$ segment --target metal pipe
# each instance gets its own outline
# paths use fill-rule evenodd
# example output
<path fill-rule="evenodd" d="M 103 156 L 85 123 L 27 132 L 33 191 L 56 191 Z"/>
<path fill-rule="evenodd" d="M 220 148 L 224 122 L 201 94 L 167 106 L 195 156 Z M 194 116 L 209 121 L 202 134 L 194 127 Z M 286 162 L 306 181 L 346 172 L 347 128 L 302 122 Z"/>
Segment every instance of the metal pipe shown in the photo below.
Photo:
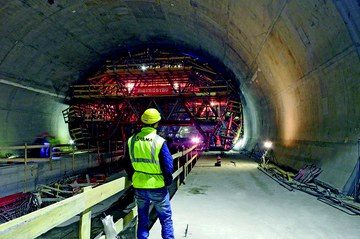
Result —
<path fill-rule="evenodd" d="M 49 92 L 44 90 L 38 89 L 32 87 L 26 86 L 13 82 L 2 79 L 0 79 L 0 83 L 2 83 L 8 85 L 9 85 L 20 88 L 39 93 L 49 95 L 55 97 L 61 98 L 65 98 L 65 96 Z"/>

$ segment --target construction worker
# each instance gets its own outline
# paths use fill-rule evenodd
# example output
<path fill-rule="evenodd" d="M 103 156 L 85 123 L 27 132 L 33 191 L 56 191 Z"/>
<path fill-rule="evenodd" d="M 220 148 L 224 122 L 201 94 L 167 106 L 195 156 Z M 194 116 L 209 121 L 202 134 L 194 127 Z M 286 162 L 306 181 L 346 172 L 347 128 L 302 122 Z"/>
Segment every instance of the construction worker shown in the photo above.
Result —
<path fill-rule="evenodd" d="M 174 234 L 172 218 L 172 213 L 170 205 L 170 197 L 167 188 L 172 183 L 173 159 L 170 153 L 165 139 L 159 136 L 156 129 L 161 119 L 160 113 L 154 108 L 149 108 L 141 115 L 141 120 L 145 125 L 140 132 L 134 134 L 127 141 L 128 145 L 125 157 L 125 169 L 129 178 L 132 182 L 135 190 L 135 198 L 138 209 L 138 220 L 137 239 L 146 239 L 149 235 L 149 210 L 150 202 L 153 203 L 160 221 L 162 228 L 161 234 L 163 238 L 170 239 L 174 239 Z"/>

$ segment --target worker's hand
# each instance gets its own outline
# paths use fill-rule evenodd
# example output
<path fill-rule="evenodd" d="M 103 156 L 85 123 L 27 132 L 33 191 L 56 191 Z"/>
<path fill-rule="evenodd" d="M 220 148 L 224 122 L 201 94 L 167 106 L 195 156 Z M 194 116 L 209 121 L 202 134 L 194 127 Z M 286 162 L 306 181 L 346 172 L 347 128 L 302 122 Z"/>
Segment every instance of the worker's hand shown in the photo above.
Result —
<path fill-rule="evenodd" d="M 165 180 L 165 185 L 168 186 L 170 186 L 171 185 L 173 180 L 172 176 L 170 177 L 165 178 L 165 179 L 164 182 Z"/>

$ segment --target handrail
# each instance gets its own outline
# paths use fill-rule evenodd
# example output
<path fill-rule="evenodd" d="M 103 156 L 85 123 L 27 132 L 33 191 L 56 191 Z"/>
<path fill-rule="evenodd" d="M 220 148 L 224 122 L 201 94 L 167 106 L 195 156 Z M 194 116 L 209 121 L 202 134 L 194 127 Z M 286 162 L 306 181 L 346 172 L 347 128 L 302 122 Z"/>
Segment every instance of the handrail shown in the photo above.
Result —
<path fill-rule="evenodd" d="M 12 158 L 0 158 L 0 162 L 22 162 L 26 163 L 26 162 L 47 161 L 51 161 L 53 155 L 64 154 L 73 154 L 83 152 L 89 152 L 96 151 L 96 148 L 89 149 L 85 150 L 79 150 L 72 148 L 74 149 L 64 151 L 56 152 L 52 152 L 53 147 L 54 148 L 59 148 L 59 149 L 63 148 L 68 149 L 69 147 L 73 147 L 74 146 L 69 144 L 55 145 L 29 145 L 25 144 L 24 146 L 4 146 L 0 147 L 0 150 L 24 150 L 24 157 Z M 40 149 L 43 148 L 49 148 L 50 152 L 48 157 L 41 158 L 35 157 L 29 157 L 27 153 L 28 148 L 29 149 Z"/>
<path fill-rule="evenodd" d="M 118 179 L 97 187 L 88 189 L 81 193 L 31 213 L 15 219 L 0 225 L 0 238 L 10 238 L 14 239 L 19 238 L 36 238 L 36 237 L 79 214 L 85 212 L 96 204 L 112 196 L 130 186 L 131 182 L 125 177 L 123 177 Z M 85 223 L 89 224 L 92 222 L 82 220 L 81 224 Z"/>
<path fill-rule="evenodd" d="M 74 159 L 74 155 L 80 153 L 98 152 L 101 148 L 103 151 L 103 148 L 94 147 L 85 149 L 75 149 L 75 145 L 69 144 L 47 145 L 29 145 L 25 144 L 24 146 L 0 146 L 0 150 L 24 150 L 24 157 L 4 158 L 0 158 L 0 162 L 9 163 L 17 162 L 17 163 L 38 162 L 51 162 L 53 156 L 57 156 L 69 154 L 72 154 Z M 27 150 L 30 149 L 40 149 L 43 148 L 49 148 L 49 153 L 48 157 L 33 157 L 29 156 Z M 113 150 L 112 153 L 123 153 L 122 149 L 117 150 Z M 57 151 L 53 152 L 54 147 L 61 150 L 58 153 Z M 119 141 L 110 141 L 109 144 L 109 150 L 111 146 L 111 143 L 117 142 Z"/>
<path fill-rule="evenodd" d="M 28 167 L 28 163 L 34 162 L 38 163 L 43 162 L 49 162 L 50 166 L 50 170 L 52 170 L 52 163 L 54 156 L 58 156 L 67 154 L 72 155 L 72 168 L 74 171 L 75 159 L 75 154 L 83 152 L 93 152 L 98 151 L 98 148 L 89 148 L 86 150 L 76 150 L 73 145 L 67 144 L 53 145 L 47 144 L 49 145 L 29 145 L 25 144 L 24 146 L 4 146 L 0 147 L 0 150 L 24 150 L 24 157 L 8 158 L 0 158 L 0 163 L 24 163 L 24 191 L 27 192 L 27 182 L 28 180 L 27 175 Z M 46 147 L 49 151 L 48 157 L 29 157 L 28 153 L 28 149 L 41 149 Z M 53 148 L 60 148 L 58 149 L 64 148 L 68 149 L 69 147 L 73 148 L 70 150 L 57 152 L 53 152 Z"/>
<path fill-rule="evenodd" d="M 131 182 L 125 177 L 123 177 L 94 188 L 88 187 L 84 188 L 83 192 L 76 195 L 33 212 L 0 225 L 0 238 L 22 239 L 24 238 L 33 239 L 77 215 L 80 214 L 81 219 L 79 223 L 79 239 L 90 239 L 91 221 L 91 207 L 101 202 L 127 188 L 131 186 Z M 184 156 L 186 156 L 186 163 L 173 174 L 174 178 L 178 178 L 178 183 L 180 173 L 184 171 L 185 177 L 188 172 L 188 167 L 198 156 L 197 152 L 192 156 L 192 152 L 196 150 L 197 144 L 186 151 L 177 153 L 173 155 L 174 159 Z M 125 228 L 132 219 L 136 217 L 136 208 L 135 208 L 123 218 L 115 222 L 115 227 L 118 233 Z M 189 152 L 191 156 L 190 160 L 188 160 Z M 105 237 L 101 237 L 100 238 L 105 239 Z"/>

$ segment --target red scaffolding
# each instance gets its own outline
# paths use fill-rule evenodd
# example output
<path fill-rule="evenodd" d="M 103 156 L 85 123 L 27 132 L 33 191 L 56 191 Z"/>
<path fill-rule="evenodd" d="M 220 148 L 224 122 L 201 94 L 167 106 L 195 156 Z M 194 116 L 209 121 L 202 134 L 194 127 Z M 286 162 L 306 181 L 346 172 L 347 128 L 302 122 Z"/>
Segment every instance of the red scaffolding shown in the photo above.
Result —
<path fill-rule="evenodd" d="M 94 141 L 125 140 L 136 126 L 142 124 L 138 120 L 142 112 L 149 107 L 157 108 L 162 114 L 160 133 L 166 134 L 167 137 L 181 137 L 181 128 L 186 127 L 193 127 L 203 140 L 207 148 L 218 145 L 224 149 L 230 149 L 241 136 L 243 131 L 242 108 L 239 96 L 231 80 L 225 78 L 216 72 L 206 64 L 202 63 L 191 57 L 158 52 L 155 57 L 147 52 L 125 57 L 115 61 L 107 61 L 100 71 L 88 79 L 82 84 L 73 85 L 71 89 L 70 104 L 69 108 L 63 111 L 65 122 L 69 124 L 69 128 L 72 136 L 76 141 L 89 143 Z"/>

